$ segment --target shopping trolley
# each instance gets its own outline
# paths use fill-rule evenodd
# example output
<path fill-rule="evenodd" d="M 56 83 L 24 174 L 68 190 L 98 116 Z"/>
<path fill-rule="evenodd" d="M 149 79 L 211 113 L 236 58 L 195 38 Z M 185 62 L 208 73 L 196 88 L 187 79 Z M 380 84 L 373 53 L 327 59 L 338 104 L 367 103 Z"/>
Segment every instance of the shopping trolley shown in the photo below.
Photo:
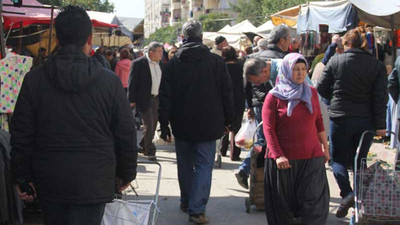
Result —
<path fill-rule="evenodd" d="M 261 153 L 257 153 L 254 149 L 251 151 L 250 160 L 251 163 L 250 174 L 249 197 L 245 198 L 245 202 L 246 212 L 250 214 L 251 206 L 255 205 L 256 209 L 259 210 L 263 210 L 265 206 L 264 201 L 264 168 L 262 167 L 258 167 L 257 164 L 259 154 L 263 154 Z M 256 144 L 256 138 L 258 129 L 262 128 L 262 126 L 263 122 L 260 122 L 257 126 L 255 132 L 253 136 L 253 146 L 255 142 Z M 265 146 L 263 148 L 265 151 Z"/>
<path fill-rule="evenodd" d="M 375 131 L 365 131 L 362 135 L 356 153 L 354 161 L 354 181 L 355 207 L 350 221 L 350 225 L 361 224 L 374 224 L 396 225 L 400 224 L 400 170 L 399 172 L 397 157 L 392 165 L 379 159 L 367 168 L 367 159 L 361 159 L 361 166 L 358 168 L 358 158 L 362 144 L 366 135 L 374 135 Z"/>
<path fill-rule="evenodd" d="M 102 221 L 102 225 L 156 225 L 160 211 L 158 207 L 158 202 L 160 185 L 161 177 L 161 166 L 158 162 L 142 161 L 138 161 L 138 165 L 153 165 L 159 168 L 155 171 L 157 174 L 157 180 L 154 197 L 151 197 L 151 199 L 147 199 L 143 196 L 138 195 L 137 190 L 139 188 L 140 180 L 137 179 L 131 183 L 129 188 L 123 192 L 123 194 L 115 199 L 111 203 L 107 203 Z"/>

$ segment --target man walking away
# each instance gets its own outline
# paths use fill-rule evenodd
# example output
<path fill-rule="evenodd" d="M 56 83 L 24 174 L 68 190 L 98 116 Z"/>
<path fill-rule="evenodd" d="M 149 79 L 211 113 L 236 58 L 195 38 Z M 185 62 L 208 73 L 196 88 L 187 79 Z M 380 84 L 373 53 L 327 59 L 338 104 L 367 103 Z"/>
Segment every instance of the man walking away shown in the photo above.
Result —
<path fill-rule="evenodd" d="M 128 91 L 129 100 L 132 107 L 136 106 L 138 111 L 142 116 L 144 127 L 144 135 L 139 144 L 140 146 L 139 152 L 144 154 L 150 160 L 156 160 L 156 147 L 152 142 L 156 129 L 158 118 L 158 113 L 159 101 L 158 96 L 162 73 L 160 61 L 161 61 L 163 54 L 162 43 L 153 42 L 149 44 L 148 51 L 145 56 L 133 61 L 132 66 L 131 73 L 129 78 Z"/>
<path fill-rule="evenodd" d="M 132 114 L 119 78 L 89 57 L 92 41 L 92 23 L 84 9 L 76 6 L 67 6 L 55 19 L 56 34 L 60 49 L 56 55 L 26 75 L 16 106 L 11 125 L 11 151 L 12 175 L 18 185 L 18 191 L 21 199 L 31 201 L 37 195 L 41 203 L 45 225 L 100 225 L 106 204 L 112 200 L 115 192 L 125 189 L 136 176 L 136 136 Z"/>
<path fill-rule="evenodd" d="M 216 146 L 216 140 L 220 138 L 230 124 L 234 114 L 233 105 L 233 92 L 232 85 L 228 71 L 223 58 L 209 52 L 207 47 L 202 44 L 202 25 L 199 21 L 190 20 L 183 25 L 182 30 L 184 38 L 183 45 L 176 54 L 166 66 L 160 90 L 160 111 L 161 137 L 165 140 L 170 141 L 170 132 L 168 126 L 169 121 L 175 138 L 178 172 L 178 177 L 181 193 L 181 209 L 189 214 L 189 221 L 198 224 L 208 223 L 209 219 L 205 216 L 206 206 L 210 194 L 211 182 Z"/>

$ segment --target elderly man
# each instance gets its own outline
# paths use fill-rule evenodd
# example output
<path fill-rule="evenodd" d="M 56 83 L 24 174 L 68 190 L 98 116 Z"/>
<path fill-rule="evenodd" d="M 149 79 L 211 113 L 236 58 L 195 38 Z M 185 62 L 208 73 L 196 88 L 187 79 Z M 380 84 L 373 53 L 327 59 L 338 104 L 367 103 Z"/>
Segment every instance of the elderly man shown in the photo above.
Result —
<path fill-rule="evenodd" d="M 286 25 L 279 25 L 272 30 L 268 39 L 259 39 L 258 44 L 259 52 L 251 54 L 249 58 L 265 61 L 273 59 L 281 59 L 285 56 L 287 51 L 288 51 L 291 39 L 289 29 Z M 252 118 L 254 117 L 257 123 L 261 123 L 261 112 L 265 97 L 274 86 L 274 81 L 267 80 L 262 79 L 263 82 L 259 83 L 248 81 L 245 88 L 246 94 L 246 99 L 248 107 L 248 117 Z M 250 156 L 251 152 L 249 152 L 235 175 L 240 185 L 244 188 L 248 189 L 248 185 L 247 181 L 250 171 Z M 261 146 L 265 145 L 265 140 L 262 127 L 257 131 L 257 141 L 254 145 L 254 148 L 261 149 Z M 261 78 L 257 78 L 259 82 Z"/>
<path fill-rule="evenodd" d="M 179 183 L 181 194 L 181 210 L 189 214 L 189 221 L 199 224 L 209 223 L 209 219 L 205 215 L 206 205 L 209 198 L 216 147 L 216 140 L 222 137 L 223 133 L 228 131 L 234 114 L 233 103 L 233 92 L 232 83 L 226 66 L 222 57 L 212 54 L 206 46 L 202 44 L 202 25 L 199 21 L 190 20 L 183 25 L 182 30 L 184 39 L 183 44 L 172 59 L 166 65 L 160 91 L 160 111 L 161 137 L 165 140 L 170 141 L 170 132 L 168 126 L 170 121 L 175 140 Z"/>
<path fill-rule="evenodd" d="M 144 135 L 139 144 L 141 148 L 138 151 L 148 157 L 149 160 L 156 160 L 156 148 L 152 141 L 155 133 L 158 119 L 158 112 L 159 102 L 158 97 L 160 84 L 162 75 L 162 71 L 160 62 L 163 56 L 163 46 L 161 43 L 151 42 L 148 47 L 147 53 L 144 56 L 133 61 L 131 68 L 131 73 L 129 78 L 128 91 L 128 95 L 131 107 L 137 107 L 138 112 L 141 114 L 144 126 Z"/>
<path fill-rule="evenodd" d="M 285 25 L 280 25 L 275 27 L 274 27 L 269 36 L 269 38 L 264 40 L 262 39 L 259 40 L 258 43 L 259 52 L 252 54 L 250 58 L 259 58 L 263 60 L 276 59 L 281 59 L 287 54 L 291 40 L 290 36 L 290 32 L 289 28 Z M 264 46 L 267 45 L 266 47 Z"/>

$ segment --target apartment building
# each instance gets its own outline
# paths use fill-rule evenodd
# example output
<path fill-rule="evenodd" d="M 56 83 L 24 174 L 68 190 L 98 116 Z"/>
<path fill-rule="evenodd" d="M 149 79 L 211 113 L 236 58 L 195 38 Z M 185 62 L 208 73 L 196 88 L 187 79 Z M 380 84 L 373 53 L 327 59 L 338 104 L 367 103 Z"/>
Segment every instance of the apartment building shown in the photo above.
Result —
<path fill-rule="evenodd" d="M 196 19 L 202 14 L 213 12 L 230 12 L 231 4 L 237 4 L 237 0 L 145 0 L 145 22 L 144 20 L 145 38 L 146 38 L 152 33 L 156 31 L 159 28 L 164 27 L 170 25 L 181 24 L 189 19 Z"/>
<path fill-rule="evenodd" d="M 170 14 L 171 16 L 170 10 L 171 0 L 145 0 L 145 9 L 144 30 L 144 34 L 145 38 L 147 38 L 158 29 L 164 27 L 169 26 L 170 24 Z"/>
<path fill-rule="evenodd" d="M 237 0 L 171 0 L 171 11 L 170 24 L 172 25 L 186 21 L 189 19 L 196 19 L 202 14 L 213 12 L 230 12 L 231 4 L 237 4 Z"/>

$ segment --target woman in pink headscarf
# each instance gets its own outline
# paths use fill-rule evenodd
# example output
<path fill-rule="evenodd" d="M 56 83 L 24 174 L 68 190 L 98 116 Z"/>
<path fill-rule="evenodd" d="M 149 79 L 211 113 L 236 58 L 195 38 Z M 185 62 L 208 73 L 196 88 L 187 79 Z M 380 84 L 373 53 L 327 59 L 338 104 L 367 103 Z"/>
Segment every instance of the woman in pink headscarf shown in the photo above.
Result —
<path fill-rule="evenodd" d="M 329 160 L 329 151 L 318 99 L 318 95 L 315 89 L 305 82 L 308 68 L 307 61 L 301 54 L 292 53 L 285 56 L 281 65 L 276 86 L 271 90 L 265 99 L 262 112 L 263 127 L 268 149 L 265 164 L 265 205 L 268 225 L 289 225 L 293 224 L 322 225 L 326 223 L 329 211 L 329 188 L 324 164 Z"/>

